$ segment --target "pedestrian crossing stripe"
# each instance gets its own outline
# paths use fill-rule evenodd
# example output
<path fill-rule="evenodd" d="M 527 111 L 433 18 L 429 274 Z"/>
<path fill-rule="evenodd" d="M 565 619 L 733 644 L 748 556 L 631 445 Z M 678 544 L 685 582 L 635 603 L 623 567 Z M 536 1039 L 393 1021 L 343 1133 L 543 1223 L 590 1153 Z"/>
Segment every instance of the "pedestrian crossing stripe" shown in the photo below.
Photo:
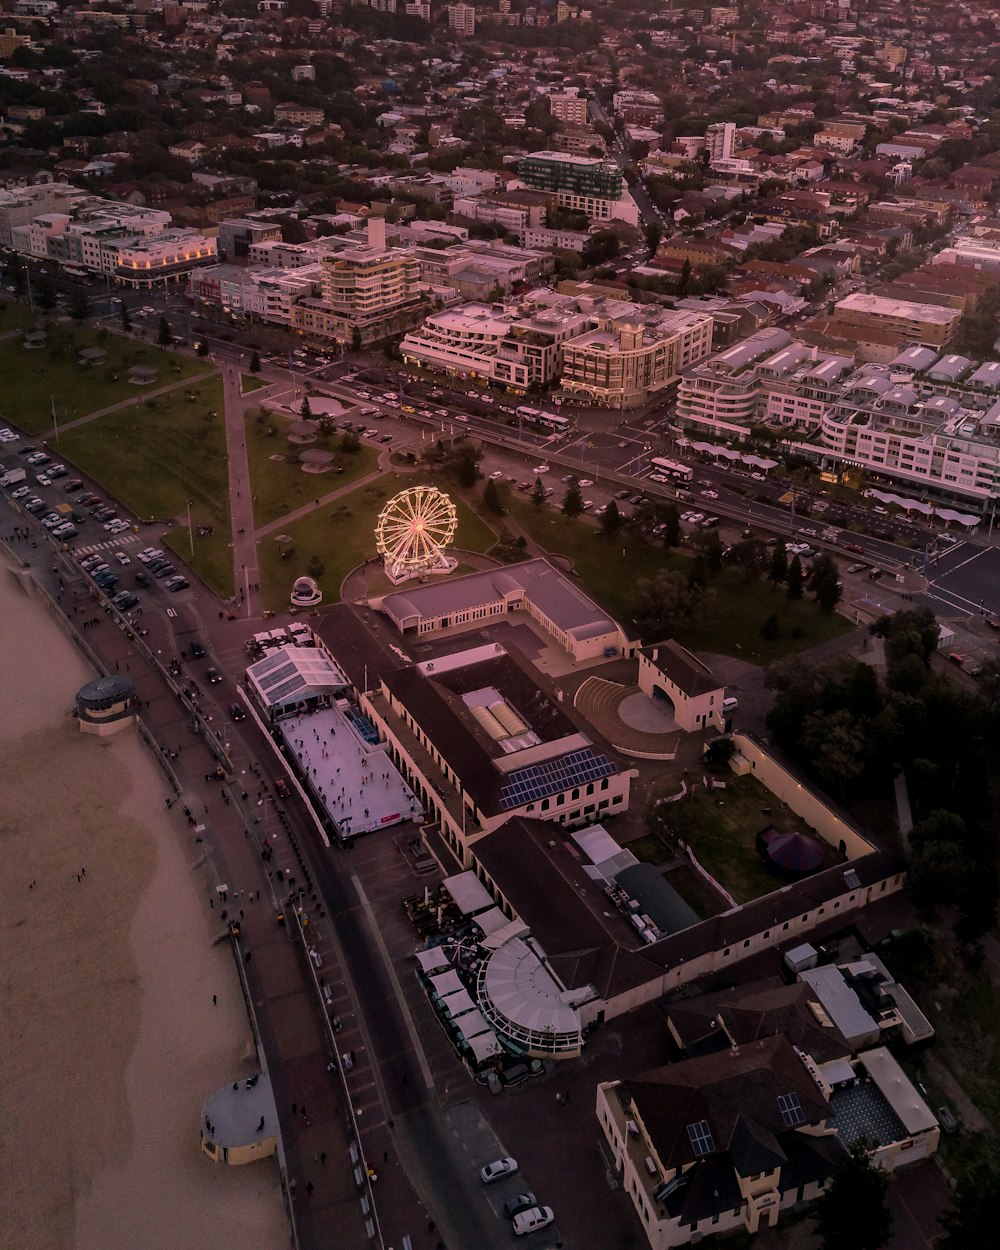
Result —
<path fill-rule="evenodd" d="M 74 548 L 77 555 L 85 555 L 128 545 L 136 544 L 140 539 L 136 534 L 128 534 L 90 545 Z"/>

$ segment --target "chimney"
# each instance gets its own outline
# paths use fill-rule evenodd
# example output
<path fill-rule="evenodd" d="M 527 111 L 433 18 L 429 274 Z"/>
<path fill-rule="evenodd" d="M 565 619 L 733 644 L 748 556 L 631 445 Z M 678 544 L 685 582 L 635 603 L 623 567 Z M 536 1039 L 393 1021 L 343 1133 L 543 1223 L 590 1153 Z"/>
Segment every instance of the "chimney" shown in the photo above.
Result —
<path fill-rule="evenodd" d="M 386 247 L 385 219 L 381 217 L 370 217 L 367 222 L 367 235 L 369 247 L 383 252 Z"/>

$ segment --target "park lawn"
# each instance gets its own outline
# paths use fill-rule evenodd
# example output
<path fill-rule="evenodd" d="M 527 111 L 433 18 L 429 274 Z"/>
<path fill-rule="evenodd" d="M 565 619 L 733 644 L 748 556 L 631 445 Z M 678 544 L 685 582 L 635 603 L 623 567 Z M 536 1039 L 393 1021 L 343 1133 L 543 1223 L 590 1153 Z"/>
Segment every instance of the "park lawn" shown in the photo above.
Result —
<path fill-rule="evenodd" d="M 137 395 L 135 403 L 62 433 L 52 446 L 144 521 L 173 521 L 177 527 L 165 540 L 220 596 L 229 597 L 233 591 L 228 490 L 228 471 L 221 381 L 216 379 L 189 387 L 181 387 L 165 396 L 144 398 Z M 190 499 L 195 555 L 191 558 L 187 527 L 187 503 Z M 216 528 L 213 536 L 202 538 L 197 535 L 198 525 Z"/>
<path fill-rule="evenodd" d="M 726 790 L 694 788 L 688 796 L 675 803 L 662 805 L 658 811 L 674 834 L 687 842 L 704 868 L 741 904 L 780 888 L 786 882 L 764 863 L 756 848 L 756 836 L 770 825 L 780 832 L 797 831 L 815 836 L 826 855 L 825 868 L 841 862 L 843 858 L 825 843 L 789 808 L 752 777 L 726 776 Z"/>
<path fill-rule="evenodd" d="M 378 516 L 388 499 L 411 484 L 425 483 L 436 484 L 450 493 L 456 508 L 458 520 L 454 548 L 483 553 L 495 544 L 497 536 L 455 490 L 423 473 L 411 475 L 388 473 L 288 525 L 283 532 L 292 537 L 292 543 L 280 544 L 271 534 L 258 542 L 258 558 L 266 607 L 276 611 L 287 608 L 290 589 L 295 578 L 308 573 L 308 566 L 315 556 L 323 566 L 324 571 L 317 579 L 326 603 L 339 602 L 342 582 L 351 570 L 376 556 L 374 533 Z M 294 554 L 283 560 L 282 552 L 294 548 Z"/>
<path fill-rule="evenodd" d="M 10 333 L 15 330 L 27 328 L 32 324 L 34 319 L 29 309 L 24 305 L 14 302 L 0 302 L 0 334 Z M 20 339 L 12 340 L 19 344 Z"/>
<path fill-rule="evenodd" d="M 53 400 L 60 425 L 111 405 L 140 398 L 145 393 L 214 371 L 208 362 L 191 359 L 99 329 L 70 325 L 47 325 L 48 344 L 41 349 L 25 350 L 19 336 L 0 341 L 0 375 L 9 381 L 0 400 L 0 415 L 34 435 L 51 429 Z M 136 365 L 151 365 L 159 370 L 159 379 L 148 387 L 137 387 L 128 382 L 127 369 Z M 83 368 L 77 362 L 80 349 L 99 345 L 108 353 L 106 363 L 93 368 Z"/>
<path fill-rule="evenodd" d="M 328 473 L 320 475 L 305 474 L 299 466 L 297 456 L 304 448 L 288 444 L 282 432 L 286 423 L 282 417 L 270 416 L 263 421 L 251 416 L 246 421 L 247 448 L 254 499 L 254 520 L 258 527 L 268 524 L 322 495 L 343 487 L 377 469 L 379 451 L 364 442 L 355 454 L 339 453 L 340 434 L 319 438 L 310 447 L 333 450 L 336 454 L 335 468 Z M 279 431 L 270 435 L 270 428 Z M 284 459 L 271 459 L 279 455 Z"/>
<path fill-rule="evenodd" d="M 243 394 L 248 394 L 265 387 L 269 384 L 250 373 L 245 373 L 241 375 L 241 389 Z"/>
<path fill-rule="evenodd" d="M 775 587 L 763 579 L 748 582 L 740 573 L 723 569 L 710 583 L 717 593 L 720 610 L 716 621 L 701 623 L 678 635 L 678 641 L 692 649 L 736 656 L 763 665 L 851 630 L 850 622 L 836 613 L 824 613 L 808 598 L 788 604 L 783 587 Z M 567 556 L 586 590 L 615 617 L 625 623 L 631 620 L 630 597 L 639 578 L 654 576 L 663 569 L 673 569 L 687 575 L 692 557 L 676 551 L 668 553 L 659 544 L 641 544 L 623 532 L 608 538 L 590 520 L 570 519 L 551 507 L 536 508 L 531 502 L 512 494 L 506 501 L 512 515 L 549 554 Z M 761 626 L 773 612 L 779 620 L 780 636 L 767 641 L 760 636 Z"/>

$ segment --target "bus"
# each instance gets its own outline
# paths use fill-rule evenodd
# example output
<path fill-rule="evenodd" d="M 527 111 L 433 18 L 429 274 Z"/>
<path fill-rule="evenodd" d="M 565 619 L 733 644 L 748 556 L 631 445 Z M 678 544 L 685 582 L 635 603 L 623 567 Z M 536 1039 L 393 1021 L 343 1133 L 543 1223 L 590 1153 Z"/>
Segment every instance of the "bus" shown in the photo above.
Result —
<path fill-rule="evenodd" d="M 677 481 L 690 482 L 693 476 L 693 468 L 684 464 L 662 457 L 653 457 L 650 462 L 653 469 Z"/>
<path fill-rule="evenodd" d="M 541 414 L 538 410 L 531 407 L 522 405 L 516 409 L 516 415 L 523 420 L 530 421 L 537 421 Z"/>
<path fill-rule="evenodd" d="M 540 412 L 534 420 L 542 428 L 556 434 L 567 434 L 573 429 L 573 422 L 568 418 L 545 412 Z"/>

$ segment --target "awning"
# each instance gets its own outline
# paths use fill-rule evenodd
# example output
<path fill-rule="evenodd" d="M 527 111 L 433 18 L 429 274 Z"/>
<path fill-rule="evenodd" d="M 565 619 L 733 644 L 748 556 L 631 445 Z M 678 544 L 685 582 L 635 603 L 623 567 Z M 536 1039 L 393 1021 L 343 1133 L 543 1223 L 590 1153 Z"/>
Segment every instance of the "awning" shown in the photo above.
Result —
<path fill-rule="evenodd" d="M 442 998 L 463 988 L 463 983 L 453 968 L 449 970 L 430 977 L 430 983 L 435 992 Z"/>
<path fill-rule="evenodd" d="M 493 1031 L 480 1034 L 466 1041 L 472 1052 L 475 1061 L 479 1064 L 494 1056 L 503 1054 L 503 1048 Z"/>
<path fill-rule="evenodd" d="M 430 975 L 450 968 L 450 962 L 442 947 L 436 947 L 429 950 L 421 950 L 416 953 L 416 957 L 424 973 Z"/>
<path fill-rule="evenodd" d="M 442 999 L 440 1004 L 452 1018 L 462 1017 L 465 1013 L 475 1011 L 475 1003 L 464 987 Z"/>
<path fill-rule="evenodd" d="M 463 1014 L 456 1024 L 463 1037 L 467 1040 L 487 1032 L 492 1034 L 493 1030 L 477 1008 Z"/>
<path fill-rule="evenodd" d="M 486 936 L 499 931 L 508 925 L 509 919 L 499 908 L 494 907 L 475 916 L 475 922 Z"/>
<path fill-rule="evenodd" d="M 502 928 L 486 936 L 480 944 L 485 949 L 494 950 L 498 949 L 512 938 L 526 935 L 529 931 L 527 926 L 519 918 L 509 922 Z"/>
<path fill-rule="evenodd" d="M 494 900 L 473 871 L 466 871 L 444 879 L 442 883 L 463 915 L 473 915 L 477 912 L 494 906 Z"/>

